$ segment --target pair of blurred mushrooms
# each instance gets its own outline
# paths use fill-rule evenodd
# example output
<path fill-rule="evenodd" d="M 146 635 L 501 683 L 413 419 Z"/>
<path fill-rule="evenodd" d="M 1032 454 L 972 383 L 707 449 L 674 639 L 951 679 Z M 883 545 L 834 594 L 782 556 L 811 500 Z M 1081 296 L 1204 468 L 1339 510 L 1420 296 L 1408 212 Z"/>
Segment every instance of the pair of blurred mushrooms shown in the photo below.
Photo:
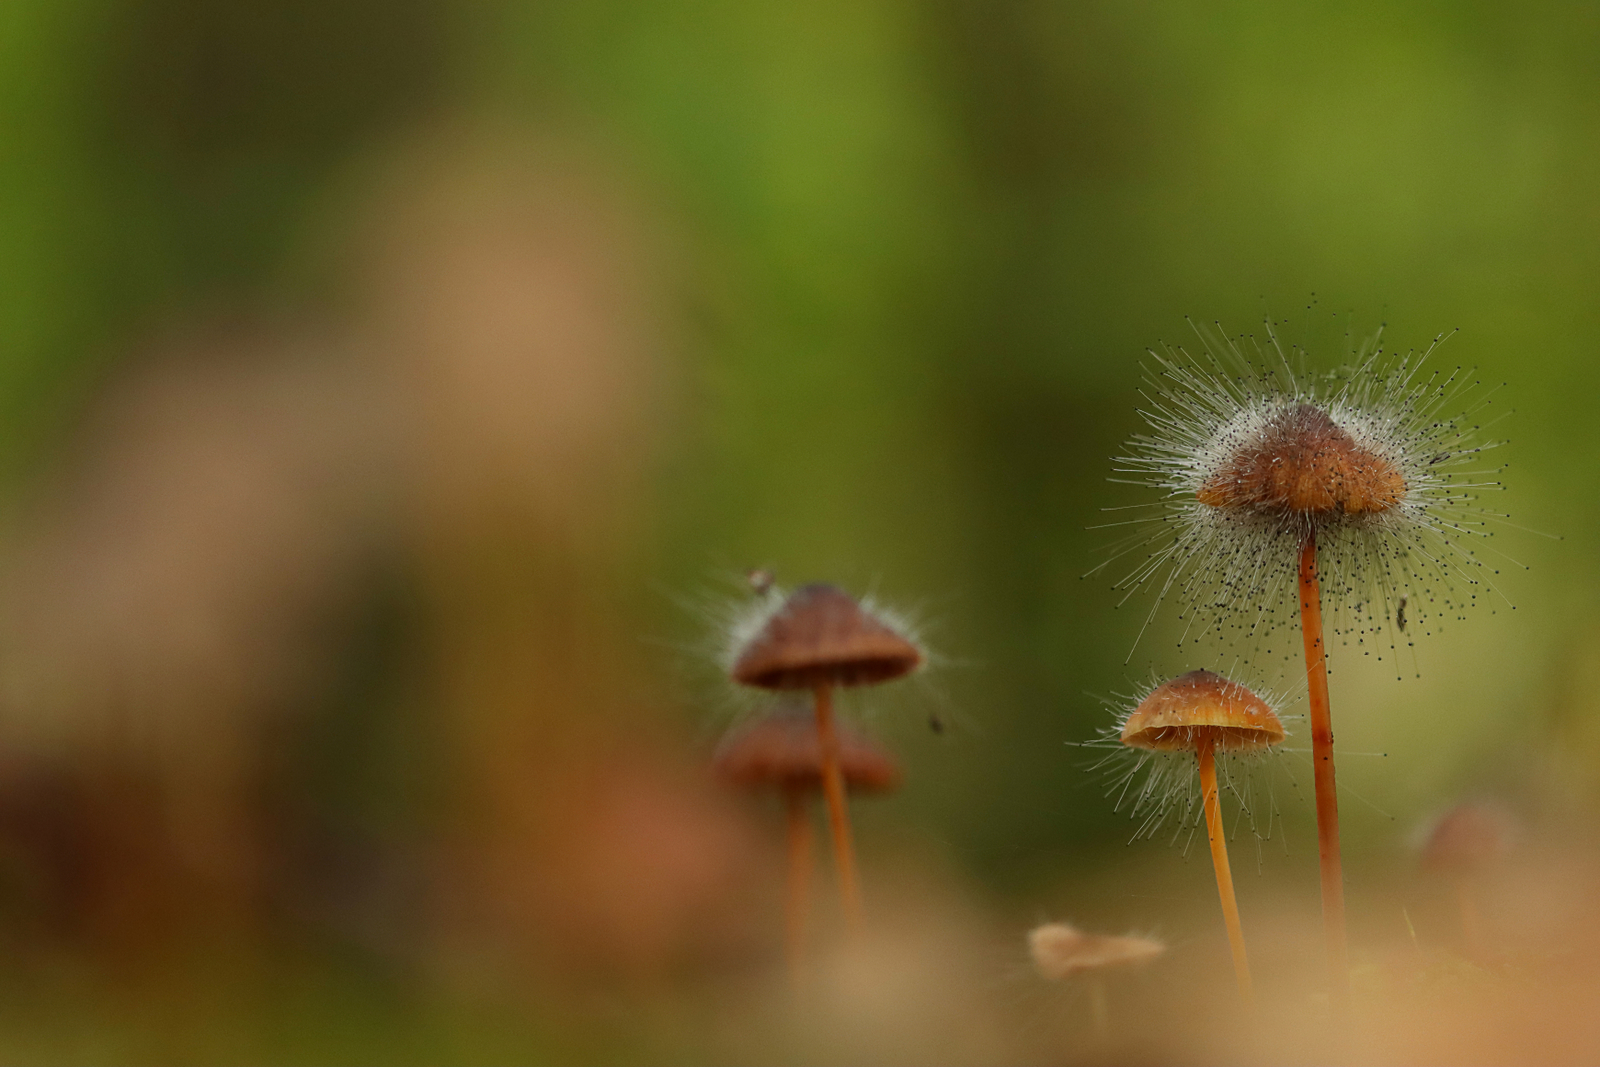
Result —
<path fill-rule="evenodd" d="M 715 772 L 729 783 L 752 790 L 774 790 L 783 796 L 787 812 L 788 882 L 785 923 L 787 950 L 792 970 L 800 965 L 811 869 L 811 828 L 808 798 L 819 792 L 824 796 L 843 909 L 853 931 L 862 925 L 862 908 L 845 792 L 886 793 L 899 786 L 901 771 L 892 754 L 870 738 L 836 723 L 833 707 L 833 689 L 876 684 L 903 677 L 923 665 L 924 653 L 913 641 L 835 586 L 819 583 L 804 585 L 784 599 L 753 578 L 757 592 L 774 605 L 755 633 L 736 652 L 728 674 L 737 684 L 780 693 L 811 692 L 811 707 L 789 700 L 725 737 L 712 759 Z"/>
<path fill-rule="evenodd" d="M 797 969 L 802 952 L 811 867 L 810 797 L 822 792 L 827 805 L 837 874 L 847 918 L 858 929 L 861 911 L 845 792 L 883 794 L 898 788 L 902 775 L 895 757 L 879 743 L 834 721 L 833 688 L 877 684 L 906 676 L 924 664 L 924 652 L 909 638 L 835 586 L 819 583 L 802 586 L 787 598 L 773 597 L 774 606 L 751 638 L 735 651 L 729 675 L 738 684 L 783 693 L 812 692 L 811 708 L 791 699 L 724 736 L 713 757 L 713 769 L 725 782 L 750 791 L 774 791 L 784 799 L 787 824 L 788 877 L 785 924 L 787 953 L 792 967 Z M 1048 924 L 1033 931 L 1028 941 L 1041 974 L 1054 979 L 1152 959 L 1166 949 L 1161 942 L 1147 938 L 1090 936 L 1064 924 Z M 1105 1023 L 1103 988 L 1094 984 L 1097 1026 Z"/>

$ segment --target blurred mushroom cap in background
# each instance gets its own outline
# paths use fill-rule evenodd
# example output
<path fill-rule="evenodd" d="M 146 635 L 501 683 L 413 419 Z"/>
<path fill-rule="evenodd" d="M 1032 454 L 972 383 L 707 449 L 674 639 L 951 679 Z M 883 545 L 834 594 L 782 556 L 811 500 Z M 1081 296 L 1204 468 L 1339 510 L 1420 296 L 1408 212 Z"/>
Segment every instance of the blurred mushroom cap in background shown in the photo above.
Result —
<path fill-rule="evenodd" d="M 1162 955 L 1166 950 L 1166 944 L 1153 938 L 1133 936 L 1117 936 L 1088 934 L 1068 924 L 1056 922 L 1040 925 L 1029 932 L 1028 941 L 1031 955 L 1040 974 L 1049 979 L 1062 979 L 1081 972 L 1144 963 Z"/>
<path fill-rule="evenodd" d="M 1510 849 L 1517 835 L 1517 822 L 1507 809 L 1494 801 L 1474 800 L 1456 804 L 1420 827 L 1415 838 L 1421 863 L 1425 869 L 1456 874 L 1472 873 L 1490 866 Z"/>
<path fill-rule="evenodd" d="M 723 780 L 747 788 L 821 790 L 822 754 L 815 716 L 809 707 L 798 705 L 777 708 L 733 729 L 722 739 L 712 757 L 713 768 Z M 849 789 L 867 793 L 889 792 L 898 787 L 902 772 L 892 754 L 881 745 L 850 727 L 838 727 L 840 770 Z"/>

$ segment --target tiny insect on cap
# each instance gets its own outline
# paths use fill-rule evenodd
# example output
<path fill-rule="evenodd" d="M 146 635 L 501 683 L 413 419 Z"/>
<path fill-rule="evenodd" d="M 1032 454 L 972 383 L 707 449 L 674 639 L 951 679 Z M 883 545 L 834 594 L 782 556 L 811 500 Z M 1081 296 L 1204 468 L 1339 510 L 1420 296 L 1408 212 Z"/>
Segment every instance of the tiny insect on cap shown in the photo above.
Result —
<path fill-rule="evenodd" d="M 1035 965 L 1042 976 L 1059 980 L 1081 972 L 1112 966 L 1139 964 L 1155 958 L 1166 952 L 1166 944 L 1152 938 L 1088 934 L 1064 923 L 1048 923 L 1035 928 L 1028 935 L 1029 946 Z"/>
<path fill-rule="evenodd" d="M 730 672 L 734 682 L 767 689 L 805 689 L 828 684 L 847 686 L 874 684 L 898 678 L 916 669 L 923 661 L 921 649 L 864 609 L 853 598 L 833 585 L 817 583 L 798 588 L 741 650 Z"/>
<path fill-rule="evenodd" d="M 1195 670 L 1159 685 L 1133 711 L 1122 725 L 1121 740 L 1124 745 L 1160 751 L 1193 750 L 1202 739 L 1209 739 L 1218 750 L 1239 750 L 1263 748 L 1280 743 L 1286 734 L 1274 709 L 1249 689 L 1208 670 Z"/>
<path fill-rule="evenodd" d="M 1356 515 L 1382 513 L 1398 505 L 1406 494 L 1406 480 L 1394 463 L 1361 446 L 1318 405 L 1300 402 L 1270 413 L 1258 427 L 1245 434 L 1197 492 L 1197 499 L 1208 506 L 1315 515 L 1340 514 Z"/>
<path fill-rule="evenodd" d="M 821 788 L 822 751 L 815 721 L 809 709 L 781 709 L 730 733 L 719 745 L 712 761 L 715 772 L 728 783 L 748 788 L 770 787 L 813 790 Z M 856 791 L 875 793 L 892 792 L 900 783 L 901 771 L 894 757 L 876 742 L 848 728 L 838 728 L 840 768 L 847 786 Z"/>

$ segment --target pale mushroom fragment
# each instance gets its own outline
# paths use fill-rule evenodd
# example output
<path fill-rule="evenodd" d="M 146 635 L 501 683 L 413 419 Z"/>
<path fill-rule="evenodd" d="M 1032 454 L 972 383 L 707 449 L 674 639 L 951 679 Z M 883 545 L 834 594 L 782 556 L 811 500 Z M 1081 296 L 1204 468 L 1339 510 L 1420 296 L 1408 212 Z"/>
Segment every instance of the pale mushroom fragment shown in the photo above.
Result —
<path fill-rule="evenodd" d="M 1042 924 L 1028 933 L 1029 949 L 1037 970 L 1044 978 L 1060 981 L 1081 974 L 1090 975 L 1091 1006 L 1097 1033 L 1105 1037 L 1109 1027 L 1109 1011 L 1102 973 L 1109 969 L 1133 966 L 1149 962 L 1165 953 L 1166 945 L 1158 939 L 1133 935 L 1118 936 L 1089 934 L 1065 923 Z"/>
<path fill-rule="evenodd" d="M 1163 954 L 1166 950 L 1165 943 L 1153 938 L 1130 935 L 1121 936 L 1089 934 L 1065 923 L 1046 923 L 1033 929 L 1028 936 L 1030 951 L 1037 969 L 1043 977 L 1058 980 L 1083 972 L 1107 967 L 1145 963 Z"/>

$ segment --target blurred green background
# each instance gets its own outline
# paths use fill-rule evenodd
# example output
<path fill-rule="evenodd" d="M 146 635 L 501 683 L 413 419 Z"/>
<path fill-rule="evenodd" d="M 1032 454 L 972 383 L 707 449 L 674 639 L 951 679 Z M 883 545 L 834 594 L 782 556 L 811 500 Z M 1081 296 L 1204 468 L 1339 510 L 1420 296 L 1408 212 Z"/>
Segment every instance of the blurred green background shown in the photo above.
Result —
<path fill-rule="evenodd" d="M 1159 627 L 1126 663 L 1147 599 L 1115 612 L 1110 580 L 1079 580 L 1102 556 L 1098 510 L 1141 498 L 1106 479 L 1119 444 L 1137 430 L 1139 363 L 1148 345 L 1188 339 L 1185 314 L 1247 332 L 1270 315 L 1332 366 L 1349 327 L 1409 349 L 1459 327 L 1437 358 L 1507 382 L 1505 511 L 1562 542 L 1507 529 L 1496 542 L 1530 569 L 1504 572 L 1513 611 L 1483 612 L 1418 646 L 1421 680 L 1334 658 L 1334 699 L 1343 747 L 1388 756 L 1347 760 L 1340 773 L 1373 807 L 1346 800 L 1354 870 L 1396 854 L 1409 824 L 1466 791 L 1497 791 L 1535 821 L 1577 822 L 1600 788 L 1600 734 L 1593 729 L 1600 440 L 1595 428 L 1600 261 L 1600 11 L 1579 4 L 1164 5 L 940 2 L 487 2 L 318 0 L 11 0 L 0 9 L 0 459 L 8 527 L 22 531 L 81 467 L 87 425 L 171 330 L 234 316 L 299 328 L 354 318 L 344 248 L 392 163 L 419 143 L 447 168 L 455 130 L 580 158 L 647 222 L 660 420 L 602 585 L 618 640 L 640 664 L 627 685 L 694 761 L 722 723 L 728 699 L 691 651 L 711 624 L 681 603 L 737 592 L 742 568 L 767 565 L 786 583 L 825 578 L 914 610 L 944 662 L 917 688 L 862 707 L 909 766 L 903 794 L 862 809 L 863 844 L 901 843 L 1020 921 L 1089 898 L 1063 886 L 1122 846 L 1129 826 L 1102 802 L 1075 749 L 1108 715 L 1095 698 L 1198 663 Z M 144 1013 L 103 992 L 98 939 L 70 951 L 33 930 L 55 891 L 23 886 L 0 982 L 0 1048 L 24 1059 L 487 1059 L 629 1054 L 564 1046 L 516 1007 L 414 992 L 395 955 L 293 916 L 260 940 L 294 962 L 246 981 L 239 1002 Z M 330 848 L 424 849 L 455 795 L 433 766 L 438 702 L 413 683 L 438 605 L 475 582 L 536 603 L 565 579 L 510 563 L 522 540 L 470 536 L 452 559 L 506 556 L 463 577 L 402 537 L 332 568 L 349 579 L 326 673 L 282 700 L 264 803 L 304 807 L 313 825 L 356 828 Z M 1288 804 L 1286 873 L 1310 885 L 1309 812 Z M 1120 902 L 1103 910 L 1108 924 L 1160 920 Z"/>

